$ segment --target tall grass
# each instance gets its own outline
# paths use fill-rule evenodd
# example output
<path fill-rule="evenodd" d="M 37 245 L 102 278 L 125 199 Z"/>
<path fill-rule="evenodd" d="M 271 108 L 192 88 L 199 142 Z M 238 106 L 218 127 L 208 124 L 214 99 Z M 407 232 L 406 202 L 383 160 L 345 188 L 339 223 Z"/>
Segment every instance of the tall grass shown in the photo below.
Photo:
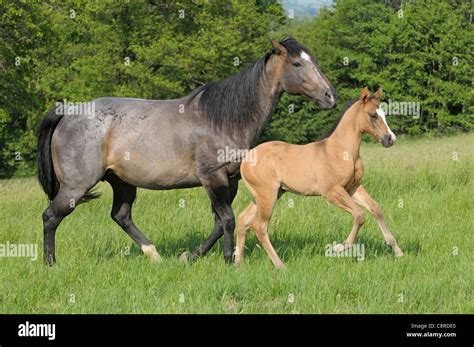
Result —
<path fill-rule="evenodd" d="M 349 215 L 317 197 L 301 197 L 286 193 L 278 203 L 270 226 L 271 240 L 288 268 L 283 271 L 274 270 L 267 256 L 251 233 L 248 240 L 245 266 L 239 269 L 224 264 L 221 246 L 217 245 L 208 255 L 192 265 L 180 264 L 177 257 L 182 251 L 194 249 L 211 232 L 213 221 L 208 200 L 201 188 L 158 192 L 140 190 L 134 209 L 134 218 L 137 225 L 156 245 L 164 260 L 161 264 L 151 264 L 122 230 L 110 218 L 111 188 L 105 183 L 99 185 L 104 194 L 103 198 L 80 206 L 61 225 L 57 234 L 57 266 L 46 268 L 42 262 L 42 228 L 41 213 L 48 204 L 35 179 L 0 180 L 0 243 L 38 243 L 38 262 L 24 258 L 0 258 L 0 280 L 2 287 L 0 298 L 0 313 L 321 313 L 474 313 L 473 286 L 474 282 L 473 231 L 474 200 L 473 193 L 474 133 L 455 137 L 414 141 L 402 140 L 389 150 L 375 144 L 364 144 L 362 150 L 365 166 L 364 184 L 369 193 L 381 204 L 387 222 L 406 256 L 396 260 L 386 245 L 374 219 L 367 213 L 366 223 L 359 233 L 358 242 L 365 244 L 365 260 L 325 257 L 325 245 L 343 241 L 349 233 L 352 221 Z M 237 215 L 249 203 L 250 195 L 242 185 L 233 206 Z"/>

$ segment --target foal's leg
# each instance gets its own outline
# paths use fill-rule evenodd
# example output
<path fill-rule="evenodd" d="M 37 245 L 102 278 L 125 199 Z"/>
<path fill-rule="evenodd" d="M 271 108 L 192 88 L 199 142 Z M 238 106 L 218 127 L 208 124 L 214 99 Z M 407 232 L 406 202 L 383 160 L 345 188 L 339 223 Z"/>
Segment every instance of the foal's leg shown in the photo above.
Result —
<path fill-rule="evenodd" d="M 372 199 L 367 192 L 363 186 L 361 185 L 354 194 L 353 197 L 356 202 L 368 210 L 373 214 L 377 221 L 380 227 L 386 242 L 392 249 L 396 257 L 400 257 L 404 255 L 397 243 L 394 237 L 388 228 L 384 220 L 383 214 L 381 209 L 377 202 Z"/>
<path fill-rule="evenodd" d="M 235 254 L 235 262 L 236 266 L 240 266 L 241 262 L 243 261 L 244 255 L 244 249 L 247 231 L 251 226 L 253 222 L 256 215 L 257 209 L 257 205 L 253 202 L 239 215 L 237 225 L 237 242 Z"/>
<path fill-rule="evenodd" d="M 258 191 L 255 196 L 257 208 L 256 215 L 252 225 L 258 239 L 271 259 L 273 265 L 277 268 L 283 268 L 284 264 L 278 256 L 269 239 L 268 232 L 268 226 L 274 206 L 278 197 L 278 187 L 276 190 Z"/>
<path fill-rule="evenodd" d="M 124 182 L 114 175 L 110 175 L 107 180 L 113 188 L 113 205 L 111 213 L 112 218 L 138 245 L 146 256 L 147 256 L 154 262 L 160 262 L 161 258 L 155 247 L 140 231 L 135 225 L 133 221 L 131 212 L 133 203 L 136 197 L 136 192 L 137 188 Z"/>
<path fill-rule="evenodd" d="M 334 246 L 333 250 L 336 252 L 340 252 L 347 248 L 351 247 L 355 242 L 357 234 L 360 228 L 364 222 L 364 216 L 363 212 L 356 203 L 355 201 L 344 188 L 340 186 L 336 186 L 327 194 L 325 194 L 325 198 L 330 202 L 342 209 L 348 212 L 353 216 L 354 220 L 353 226 L 351 231 L 349 235 L 343 244 L 338 244 Z"/>

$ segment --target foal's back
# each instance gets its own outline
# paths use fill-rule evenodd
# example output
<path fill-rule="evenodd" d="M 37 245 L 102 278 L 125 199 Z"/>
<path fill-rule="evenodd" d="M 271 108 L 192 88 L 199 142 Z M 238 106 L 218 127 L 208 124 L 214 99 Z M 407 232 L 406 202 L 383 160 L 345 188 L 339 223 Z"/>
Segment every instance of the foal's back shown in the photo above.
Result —
<path fill-rule="evenodd" d="M 344 178 L 337 177 L 339 174 L 328 175 L 328 172 L 338 173 L 339 172 L 346 172 L 349 170 L 341 170 L 341 165 L 346 167 L 347 163 L 342 163 L 338 160 L 336 151 L 333 147 L 327 146 L 327 139 L 303 145 L 298 145 L 277 141 L 266 142 L 254 148 L 248 157 L 253 158 L 253 161 L 243 161 L 241 168 L 241 175 L 248 188 L 253 191 L 252 187 L 265 188 L 268 190 L 283 189 L 301 195 L 322 195 L 321 190 L 333 180 L 341 181 Z"/>

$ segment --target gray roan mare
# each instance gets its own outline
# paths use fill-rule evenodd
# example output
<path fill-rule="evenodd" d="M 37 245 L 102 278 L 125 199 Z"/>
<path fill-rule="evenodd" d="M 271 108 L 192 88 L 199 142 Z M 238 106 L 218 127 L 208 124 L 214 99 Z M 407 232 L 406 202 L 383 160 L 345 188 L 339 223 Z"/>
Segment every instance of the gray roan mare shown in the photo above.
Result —
<path fill-rule="evenodd" d="M 160 257 L 154 245 L 138 229 L 132 221 L 131 211 L 136 195 L 137 187 L 158 190 L 203 186 L 210 199 L 215 221 L 214 231 L 193 253 L 185 252 L 182 258 L 192 260 L 207 253 L 217 240 L 224 234 L 224 257 L 227 262 L 232 262 L 233 248 L 234 216 L 231 204 L 237 192 L 240 160 L 223 160 L 217 153 L 224 148 L 243 150 L 255 147 L 258 138 L 269 119 L 283 92 L 301 95 L 315 102 L 323 109 L 332 108 L 336 105 L 336 93 L 332 85 L 319 70 L 309 52 L 293 38 L 289 37 L 279 42 L 271 40 L 272 50 L 253 64 L 227 79 L 202 86 L 181 99 L 169 100 L 149 100 L 128 98 L 106 97 L 93 100 L 94 111 L 82 114 L 76 109 L 60 112 L 56 109 L 47 114 L 40 125 L 38 139 L 38 178 L 51 203 L 43 214 L 44 240 L 44 259 L 51 266 L 55 261 L 55 232 L 62 219 L 73 211 L 77 204 L 98 197 L 90 190 L 101 180 L 108 181 L 113 189 L 112 217 L 152 260 L 159 261 Z"/>

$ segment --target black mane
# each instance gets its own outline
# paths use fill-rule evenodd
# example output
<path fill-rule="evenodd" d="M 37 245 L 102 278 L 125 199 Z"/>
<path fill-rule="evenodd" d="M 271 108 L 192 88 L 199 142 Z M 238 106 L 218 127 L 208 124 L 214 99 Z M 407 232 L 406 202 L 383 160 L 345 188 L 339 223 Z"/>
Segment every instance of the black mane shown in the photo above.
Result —
<path fill-rule="evenodd" d="M 289 55 L 293 56 L 297 56 L 301 54 L 303 51 L 309 54 L 310 54 L 309 50 L 304 46 L 293 38 L 292 37 L 288 37 L 279 42 L 287 49 Z"/>
<path fill-rule="evenodd" d="M 261 96 L 259 92 L 264 74 L 265 70 L 265 66 L 272 53 L 270 52 L 260 59 L 246 67 L 236 74 L 221 81 L 210 83 L 198 88 L 190 94 L 190 102 L 199 96 L 198 106 L 204 117 L 207 117 L 213 125 L 220 127 L 224 124 L 231 127 L 245 126 L 257 121 L 257 115 L 262 111 Z M 307 51 L 305 47 L 298 43 L 295 39 L 289 37 L 279 42 L 288 50 L 290 55 L 296 55 L 303 51 Z"/>
<path fill-rule="evenodd" d="M 199 95 L 199 101 L 198 105 L 204 117 L 207 117 L 213 125 L 220 127 L 224 124 L 235 126 L 241 125 L 243 126 L 256 121 L 256 114 L 261 111 L 259 89 L 265 69 L 265 58 L 261 58 L 254 63 L 244 68 L 238 73 L 223 80 L 218 82 L 213 82 L 203 86 L 192 92 L 191 97 L 191 101 Z"/>

